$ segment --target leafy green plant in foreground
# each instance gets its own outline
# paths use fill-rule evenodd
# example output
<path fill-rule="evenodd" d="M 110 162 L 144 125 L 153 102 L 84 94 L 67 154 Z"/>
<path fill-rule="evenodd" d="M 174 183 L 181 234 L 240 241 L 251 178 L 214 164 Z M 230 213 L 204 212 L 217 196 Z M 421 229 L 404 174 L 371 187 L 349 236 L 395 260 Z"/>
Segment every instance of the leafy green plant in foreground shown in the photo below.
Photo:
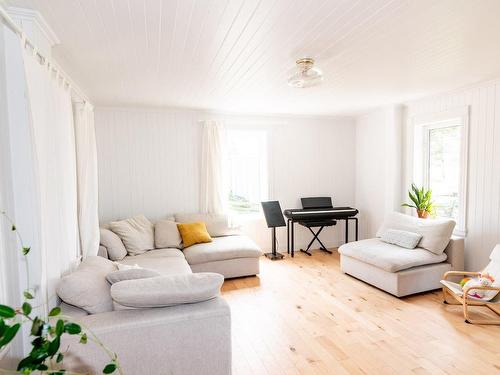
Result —
<path fill-rule="evenodd" d="M 36 372 L 43 374 L 54 375 L 77 374 L 64 369 L 64 359 L 67 348 L 61 348 L 61 339 L 63 335 L 79 336 L 79 344 L 86 344 L 89 340 L 102 348 L 110 358 L 110 362 L 104 366 L 102 373 L 107 374 L 118 373 L 123 374 L 118 361 L 117 355 L 111 351 L 88 329 L 82 329 L 82 325 L 72 321 L 71 318 L 63 316 L 59 307 L 53 308 L 46 317 L 41 317 L 35 314 L 32 303 L 35 297 L 34 289 L 30 289 L 29 269 L 27 258 L 31 251 L 30 247 L 24 245 L 22 238 L 13 222 L 4 211 L 0 211 L 1 215 L 8 221 L 11 231 L 15 232 L 22 254 L 25 258 L 26 280 L 28 287 L 23 293 L 23 301 L 21 306 L 17 308 L 0 304 L 0 350 L 6 347 L 16 336 L 20 332 L 23 325 L 30 324 L 31 350 L 29 354 L 18 363 L 16 370 L 0 369 L 0 373 L 12 373 L 29 374 Z"/>

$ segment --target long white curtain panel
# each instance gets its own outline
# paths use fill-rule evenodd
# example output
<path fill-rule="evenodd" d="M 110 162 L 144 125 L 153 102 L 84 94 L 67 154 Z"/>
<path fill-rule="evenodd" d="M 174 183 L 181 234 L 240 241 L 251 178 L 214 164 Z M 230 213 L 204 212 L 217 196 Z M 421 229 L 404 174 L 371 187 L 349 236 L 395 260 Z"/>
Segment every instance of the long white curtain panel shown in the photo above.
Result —
<path fill-rule="evenodd" d="M 202 123 L 203 128 L 202 133 L 201 168 L 200 191 L 200 210 L 204 213 L 225 213 L 226 193 L 224 171 L 224 125 L 214 120 L 207 120 Z"/>
<path fill-rule="evenodd" d="M 69 86 L 60 75 L 53 71 L 46 60 L 41 62 L 35 52 L 25 46 L 22 40 L 23 57 L 27 87 L 26 94 L 30 120 L 31 142 L 33 151 L 35 178 L 35 186 L 40 215 L 34 219 L 39 221 L 42 277 L 41 284 L 42 292 L 46 294 L 50 305 L 55 303 L 55 286 L 61 275 L 69 269 L 79 256 L 79 243 L 77 209 L 77 186 L 75 140 L 71 95 Z"/>
<path fill-rule="evenodd" d="M 81 251 L 83 258 L 97 254 L 99 246 L 99 229 L 98 206 L 98 181 L 97 156 L 93 107 L 86 102 L 78 102 L 73 105 L 75 129 L 77 169 L 78 213 L 78 220 Z"/>

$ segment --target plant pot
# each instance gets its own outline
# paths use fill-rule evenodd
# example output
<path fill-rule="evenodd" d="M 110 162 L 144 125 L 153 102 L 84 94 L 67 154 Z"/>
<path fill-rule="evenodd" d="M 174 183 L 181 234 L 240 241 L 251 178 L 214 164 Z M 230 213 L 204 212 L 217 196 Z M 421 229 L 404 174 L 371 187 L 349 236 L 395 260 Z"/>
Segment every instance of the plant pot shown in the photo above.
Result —
<path fill-rule="evenodd" d="M 426 219 L 429 217 L 430 213 L 428 211 L 424 210 L 418 210 L 417 208 L 417 214 L 419 218 Z"/>

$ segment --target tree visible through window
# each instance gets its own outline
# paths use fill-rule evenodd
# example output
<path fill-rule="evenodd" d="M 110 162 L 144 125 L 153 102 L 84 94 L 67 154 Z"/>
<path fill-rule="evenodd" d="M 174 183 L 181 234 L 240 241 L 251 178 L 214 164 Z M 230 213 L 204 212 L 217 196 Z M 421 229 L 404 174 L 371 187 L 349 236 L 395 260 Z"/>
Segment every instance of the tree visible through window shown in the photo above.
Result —
<path fill-rule="evenodd" d="M 454 126 L 431 128 L 428 131 L 429 156 L 428 171 L 428 185 L 432 190 L 435 203 L 437 216 L 442 217 L 449 217 L 458 220 L 459 216 L 459 201 L 461 158 L 461 126 Z"/>
<path fill-rule="evenodd" d="M 260 202 L 267 199 L 268 188 L 267 171 L 267 141 L 266 132 L 261 130 L 237 130 L 231 129 L 227 131 L 227 157 L 226 164 L 227 168 L 228 190 L 228 207 L 231 212 L 241 214 L 259 213 L 260 209 Z"/>

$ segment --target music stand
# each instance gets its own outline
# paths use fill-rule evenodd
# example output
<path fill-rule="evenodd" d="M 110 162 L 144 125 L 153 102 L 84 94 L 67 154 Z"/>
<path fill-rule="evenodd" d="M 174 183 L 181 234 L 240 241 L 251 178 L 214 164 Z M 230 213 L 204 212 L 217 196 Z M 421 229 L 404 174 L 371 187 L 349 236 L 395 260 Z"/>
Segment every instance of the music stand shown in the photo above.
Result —
<path fill-rule="evenodd" d="M 261 202 L 264 214 L 268 228 L 272 228 L 272 253 L 265 253 L 266 257 L 272 260 L 283 259 L 284 255 L 278 252 L 276 248 L 276 227 L 282 227 L 286 226 L 286 225 L 279 202 L 280 201 L 270 201 L 266 202 Z"/>

